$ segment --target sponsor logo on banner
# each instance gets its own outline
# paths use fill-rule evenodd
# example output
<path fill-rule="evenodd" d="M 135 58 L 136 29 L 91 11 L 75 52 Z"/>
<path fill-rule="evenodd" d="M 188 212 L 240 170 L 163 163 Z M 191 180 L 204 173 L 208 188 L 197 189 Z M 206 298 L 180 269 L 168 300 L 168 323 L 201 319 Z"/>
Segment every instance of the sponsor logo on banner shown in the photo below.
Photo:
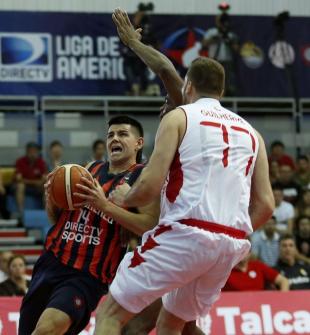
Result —
<path fill-rule="evenodd" d="M 252 69 L 255 69 L 261 67 L 264 61 L 264 54 L 261 48 L 260 48 L 251 41 L 248 41 L 242 45 L 240 52 L 242 59 L 246 66 Z"/>
<path fill-rule="evenodd" d="M 1 53 L 0 66 L 0 81 L 27 82 L 47 82 L 52 81 L 52 56 L 51 35 L 43 33 L 0 33 L 0 49 Z"/>
<path fill-rule="evenodd" d="M 120 42 L 118 36 L 99 36 L 95 37 L 86 35 L 82 36 L 78 35 L 67 35 L 61 36 L 57 35 L 54 40 L 55 48 L 55 69 L 55 78 L 61 80 L 73 80 L 77 79 L 90 80 L 101 80 L 105 79 L 112 80 L 126 80 L 123 69 L 123 59 L 119 51 Z"/>
<path fill-rule="evenodd" d="M 163 45 L 166 50 L 165 51 L 166 54 L 177 63 L 187 69 L 193 60 L 200 56 L 207 56 L 208 52 L 202 49 L 201 41 L 204 34 L 204 30 L 197 28 L 190 29 L 186 28 L 183 28 L 176 31 L 170 35 L 166 38 Z"/>
<path fill-rule="evenodd" d="M 278 68 L 283 69 L 287 66 L 285 65 L 292 65 L 295 60 L 295 53 L 293 47 L 288 43 L 284 41 L 278 41 L 276 42 L 270 46 L 268 54 L 271 62 L 274 66 Z"/>

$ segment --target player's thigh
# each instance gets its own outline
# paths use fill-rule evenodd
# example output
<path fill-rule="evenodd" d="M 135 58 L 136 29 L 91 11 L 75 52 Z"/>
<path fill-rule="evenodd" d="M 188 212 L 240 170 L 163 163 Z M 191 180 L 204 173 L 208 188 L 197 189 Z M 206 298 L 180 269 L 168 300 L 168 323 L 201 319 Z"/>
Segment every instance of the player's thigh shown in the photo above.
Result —
<path fill-rule="evenodd" d="M 40 272 L 34 274 L 31 281 L 30 286 L 26 295 L 23 299 L 22 304 L 20 309 L 19 328 L 18 335 L 30 335 L 35 328 L 38 321 L 41 315 L 46 308 L 53 290 L 53 287 L 44 281 L 43 282 Z"/>
<path fill-rule="evenodd" d="M 147 335 L 155 328 L 157 319 L 162 305 L 161 297 L 143 310 L 127 323 L 127 324 L 122 331 L 122 335 Z"/>
<path fill-rule="evenodd" d="M 229 253 L 223 253 L 214 264 L 210 267 L 202 274 L 184 286 L 176 289 L 164 295 L 162 299 L 163 301 L 163 306 L 170 312 L 186 321 L 196 320 L 199 316 L 205 316 L 209 311 L 214 302 L 218 299 L 222 288 L 225 284 L 229 276 L 232 269 L 244 256 L 248 252 L 250 245 L 248 241 L 242 241 L 235 240 L 229 247 Z"/>
<path fill-rule="evenodd" d="M 48 302 L 47 308 L 52 308 L 61 311 L 69 316 L 71 321 L 70 330 L 69 328 L 68 334 L 77 334 L 83 330 L 89 322 L 92 311 L 96 308 L 99 301 L 103 293 L 103 288 L 98 281 L 98 284 L 91 278 L 86 278 L 84 274 L 80 273 L 76 273 L 76 275 L 71 278 L 60 283 L 54 290 Z"/>
<path fill-rule="evenodd" d="M 53 335 L 60 335 L 65 334 L 71 325 L 71 319 L 69 315 L 60 310 L 53 308 L 47 308 L 41 315 L 34 331 L 31 335 L 42 335 L 46 334 Z"/>

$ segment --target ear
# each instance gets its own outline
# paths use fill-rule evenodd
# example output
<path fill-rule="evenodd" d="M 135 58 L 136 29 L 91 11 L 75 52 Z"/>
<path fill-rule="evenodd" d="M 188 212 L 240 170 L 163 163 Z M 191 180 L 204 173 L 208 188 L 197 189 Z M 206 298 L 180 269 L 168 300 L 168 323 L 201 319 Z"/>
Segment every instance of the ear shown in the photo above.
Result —
<path fill-rule="evenodd" d="M 224 93 L 224 88 L 221 93 L 219 98 L 221 99 L 223 97 Z"/>
<path fill-rule="evenodd" d="M 189 79 L 185 88 L 185 91 L 186 95 L 190 95 L 193 91 L 194 87 L 191 81 Z"/>
<path fill-rule="evenodd" d="M 137 144 L 136 149 L 137 151 L 141 149 L 142 147 L 143 149 L 144 143 L 144 139 L 143 137 L 139 137 L 137 140 Z"/>

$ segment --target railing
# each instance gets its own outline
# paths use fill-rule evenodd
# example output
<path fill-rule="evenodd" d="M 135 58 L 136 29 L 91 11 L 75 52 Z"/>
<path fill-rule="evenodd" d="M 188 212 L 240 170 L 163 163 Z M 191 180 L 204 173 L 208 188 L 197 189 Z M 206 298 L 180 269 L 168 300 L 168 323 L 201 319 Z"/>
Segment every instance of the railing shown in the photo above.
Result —
<path fill-rule="evenodd" d="M 138 118 L 142 122 L 146 132 L 146 151 L 151 151 L 154 137 L 158 122 L 159 107 L 164 103 L 164 97 L 138 97 L 116 96 L 44 96 L 40 98 L 33 96 L 0 96 L 0 165 L 9 165 L 13 163 L 13 156 L 22 153 L 25 142 L 30 139 L 39 142 L 43 148 L 43 155 L 46 156 L 46 148 L 50 141 L 59 137 L 69 148 L 72 143 L 77 152 L 80 147 L 86 152 L 89 148 L 90 142 L 97 137 L 105 137 L 106 125 L 111 115 L 128 114 Z M 245 117 L 262 133 L 267 143 L 275 139 L 280 139 L 286 144 L 291 154 L 295 154 L 298 146 L 305 148 L 310 146 L 310 140 L 308 134 L 310 130 L 310 99 L 300 99 L 298 107 L 293 98 L 243 98 L 235 97 L 222 99 L 222 105 Z M 17 123 L 23 121 L 23 116 L 18 112 L 33 113 L 33 131 L 23 135 L 24 129 L 19 129 L 14 127 L 15 135 L 19 137 L 17 143 L 12 144 L 13 150 L 6 154 L 7 141 L 1 142 L 11 128 L 15 117 Z M 296 123 L 300 124 L 301 133 L 300 134 Z M 8 116 L 11 120 L 9 128 L 7 120 Z M 7 163 L 3 162 L 3 158 L 8 159 Z"/>

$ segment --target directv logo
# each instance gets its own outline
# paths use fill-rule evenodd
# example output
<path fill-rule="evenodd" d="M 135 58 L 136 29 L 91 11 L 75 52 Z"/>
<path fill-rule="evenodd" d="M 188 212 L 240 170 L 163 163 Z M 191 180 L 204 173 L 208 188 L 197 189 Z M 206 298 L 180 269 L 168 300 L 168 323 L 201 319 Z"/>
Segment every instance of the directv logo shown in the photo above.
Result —
<path fill-rule="evenodd" d="M 0 33 L 0 81 L 29 82 L 47 82 L 52 80 L 52 67 L 51 38 L 50 34 L 32 33 Z"/>

